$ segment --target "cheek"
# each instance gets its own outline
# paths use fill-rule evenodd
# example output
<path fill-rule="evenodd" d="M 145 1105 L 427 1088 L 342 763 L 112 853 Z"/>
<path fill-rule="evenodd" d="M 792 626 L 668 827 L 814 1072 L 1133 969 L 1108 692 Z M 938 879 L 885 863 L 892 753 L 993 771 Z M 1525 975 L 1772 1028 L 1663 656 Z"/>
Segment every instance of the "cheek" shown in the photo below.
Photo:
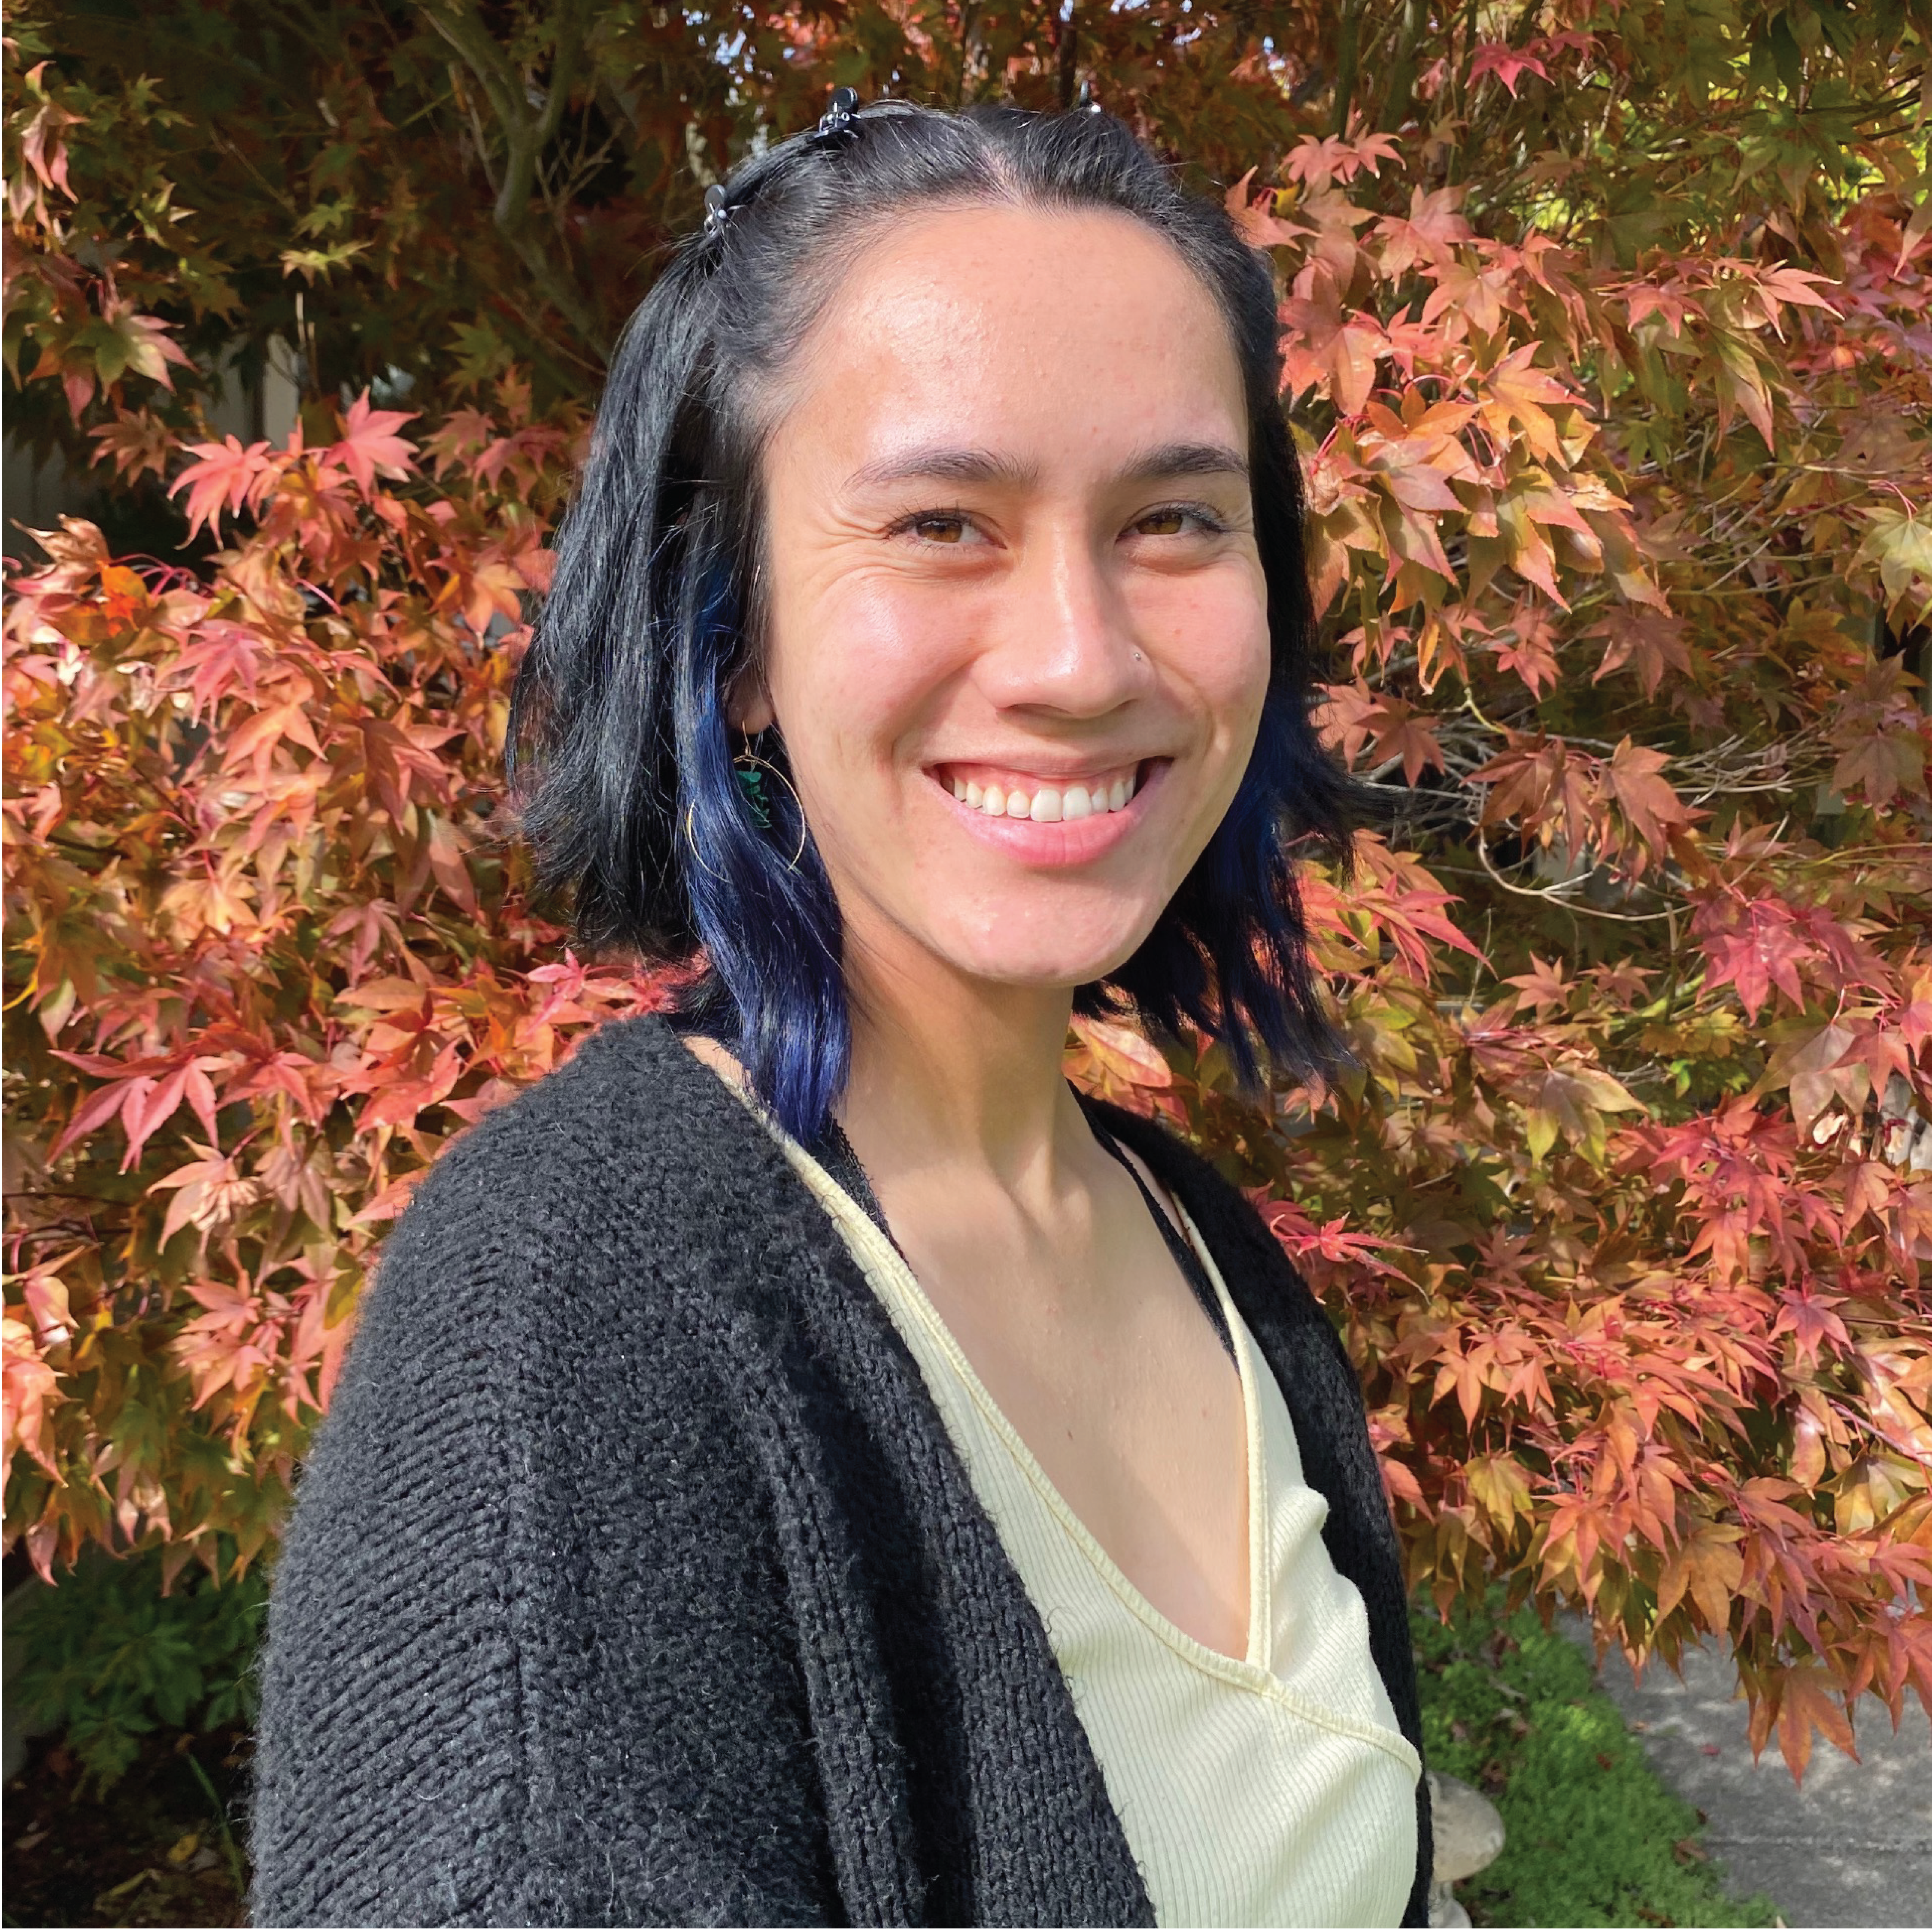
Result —
<path fill-rule="evenodd" d="M 1272 651 L 1266 608 L 1265 584 L 1257 566 L 1143 590 L 1137 599 L 1137 628 L 1152 641 L 1169 676 L 1187 689 L 1210 747 L 1225 744 L 1245 755 L 1258 722 L 1270 676 Z"/>
<path fill-rule="evenodd" d="M 1271 640 L 1264 616 L 1259 616 L 1244 630 L 1228 632 L 1224 646 L 1209 655 L 1213 700 L 1244 744 L 1251 739 L 1264 701 L 1271 668 Z"/>
<path fill-rule="evenodd" d="M 881 772 L 900 737 L 929 712 L 970 658 L 976 626 L 963 598 L 945 597 L 865 572 L 849 572 L 827 584 L 817 597 L 795 598 L 785 612 L 775 611 L 769 664 L 770 686 L 795 771 L 812 784 L 862 782 L 866 772 Z"/>

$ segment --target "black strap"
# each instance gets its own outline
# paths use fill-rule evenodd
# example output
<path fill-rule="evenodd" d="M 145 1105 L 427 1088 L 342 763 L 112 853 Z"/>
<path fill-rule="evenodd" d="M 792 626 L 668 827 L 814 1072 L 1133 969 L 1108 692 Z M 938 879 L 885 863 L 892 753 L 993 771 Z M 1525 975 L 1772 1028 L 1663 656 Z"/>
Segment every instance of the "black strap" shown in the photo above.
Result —
<path fill-rule="evenodd" d="M 1231 1359 L 1235 1359 L 1233 1344 L 1219 1299 L 1198 1255 L 1152 1192 L 1140 1171 L 1092 1113 L 1087 1112 L 1088 1122 L 1100 1145 L 1118 1160 L 1134 1181 L 1171 1254 Z"/>
<path fill-rule="evenodd" d="M 1132 1180 L 1169 1252 L 1232 1360 L 1235 1354 L 1219 1299 L 1198 1255 L 1153 1192 L 1139 1170 L 1090 1111 L 1076 1088 L 1085 1118 L 1099 1144 L 1120 1164 Z M 832 1117 L 818 1144 L 809 1151 L 859 1205 L 904 1259 L 862 1164 L 836 1118 Z"/>

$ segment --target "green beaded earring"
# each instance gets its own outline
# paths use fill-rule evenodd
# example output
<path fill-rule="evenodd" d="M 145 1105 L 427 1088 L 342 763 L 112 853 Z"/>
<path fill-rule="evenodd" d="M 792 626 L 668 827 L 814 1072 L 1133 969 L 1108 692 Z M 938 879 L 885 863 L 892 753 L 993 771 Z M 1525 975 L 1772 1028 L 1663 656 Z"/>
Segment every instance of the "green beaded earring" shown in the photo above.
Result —
<path fill-rule="evenodd" d="M 772 822 L 770 802 L 764 788 L 764 764 L 752 752 L 750 736 L 747 733 L 742 748 L 734 761 L 734 774 L 753 822 L 760 830 L 769 830 Z"/>

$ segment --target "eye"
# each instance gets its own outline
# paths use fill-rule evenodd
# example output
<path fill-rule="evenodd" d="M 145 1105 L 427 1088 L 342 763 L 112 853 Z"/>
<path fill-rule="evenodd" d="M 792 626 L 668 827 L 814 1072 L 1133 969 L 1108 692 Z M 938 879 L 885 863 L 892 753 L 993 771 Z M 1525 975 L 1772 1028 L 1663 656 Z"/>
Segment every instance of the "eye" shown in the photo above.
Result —
<path fill-rule="evenodd" d="M 909 535 L 922 543 L 955 547 L 968 542 L 974 533 L 974 526 L 964 512 L 950 511 L 920 512 L 895 525 L 894 533 Z"/>
<path fill-rule="evenodd" d="M 1195 505 L 1172 505 L 1159 507 L 1142 515 L 1130 527 L 1132 535 L 1157 538 L 1170 538 L 1192 535 L 1220 534 L 1226 528 L 1220 518 L 1204 506 Z"/>

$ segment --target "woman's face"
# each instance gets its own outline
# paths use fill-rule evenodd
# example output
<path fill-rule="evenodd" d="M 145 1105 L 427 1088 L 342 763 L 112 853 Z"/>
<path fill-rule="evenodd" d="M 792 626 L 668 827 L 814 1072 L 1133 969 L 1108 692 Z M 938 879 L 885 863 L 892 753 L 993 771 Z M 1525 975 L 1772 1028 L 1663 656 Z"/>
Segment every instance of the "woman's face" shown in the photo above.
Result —
<path fill-rule="evenodd" d="M 1064 988 L 1106 976 L 1140 946 L 1226 813 L 1249 760 L 1270 670 L 1265 585 L 1252 532 L 1243 384 L 1226 324 L 1209 294 L 1168 243 L 1123 214 L 994 207 L 945 211 L 908 220 L 863 250 L 778 391 L 764 464 L 767 589 L 761 683 L 734 694 L 736 720 L 754 731 L 777 722 L 803 807 L 842 908 L 852 964 L 931 958 L 980 980 Z"/>

